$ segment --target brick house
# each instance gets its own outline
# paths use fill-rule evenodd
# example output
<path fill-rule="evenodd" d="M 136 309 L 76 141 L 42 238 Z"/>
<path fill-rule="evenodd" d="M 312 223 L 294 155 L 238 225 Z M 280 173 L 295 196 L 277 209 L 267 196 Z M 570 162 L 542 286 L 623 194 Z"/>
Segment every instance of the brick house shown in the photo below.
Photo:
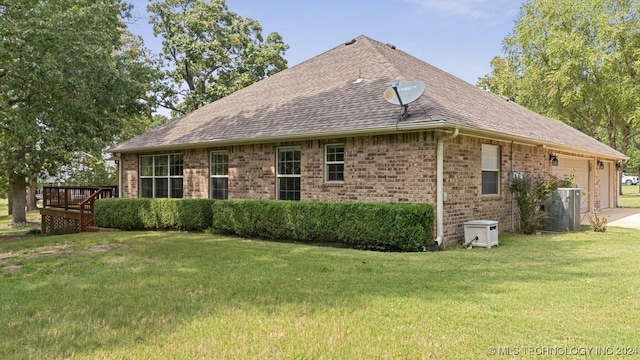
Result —
<path fill-rule="evenodd" d="M 551 172 L 559 175 L 574 173 L 583 192 L 582 212 L 617 206 L 618 182 L 617 164 L 626 160 L 624 155 L 559 121 L 544 117 L 500 96 L 486 92 L 389 45 L 361 36 L 353 40 L 250 86 L 140 136 L 117 145 L 108 150 L 120 158 L 120 189 L 122 197 L 170 197 L 331 201 L 428 202 L 437 209 L 436 240 L 446 244 L 463 241 L 463 222 L 484 219 L 498 220 L 500 232 L 518 229 L 518 212 L 508 187 L 509 172 Z M 421 81 L 427 86 L 423 95 L 407 106 L 408 118 L 400 118 L 403 108 L 388 103 L 382 95 L 392 80 Z M 552 166 L 552 159 L 557 159 L 557 166 Z"/>

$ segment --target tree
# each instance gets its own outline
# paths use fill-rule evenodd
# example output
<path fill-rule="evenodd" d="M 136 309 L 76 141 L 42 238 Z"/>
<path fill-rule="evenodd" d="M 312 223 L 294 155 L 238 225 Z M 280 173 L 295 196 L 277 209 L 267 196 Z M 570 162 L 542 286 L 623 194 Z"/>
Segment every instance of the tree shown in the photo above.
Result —
<path fill-rule="evenodd" d="M 107 162 L 100 152 L 92 154 L 85 152 L 77 152 L 69 163 L 57 170 L 56 176 L 64 180 L 64 185 L 87 186 L 91 185 L 108 186 L 114 186 L 118 184 L 117 175 L 117 166 L 111 162 Z"/>
<path fill-rule="evenodd" d="M 624 170 L 627 175 L 633 175 L 640 176 L 640 138 L 637 137 L 633 140 L 628 153 L 627 154 L 630 158 L 628 162 L 624 164 Z M 622 192 L 622 187 L 619 191 Z M 639 191 L 640 193 L 640 186 Z"/>
<path fill-rule="evenodd" d="M 576 128 L 626 154 L 634 139 L 640 134 L 640 79 L 638 73 L 640 69 L 640 5 L 637 0 L 531 0 L 522 6 L 515 28 L 504 40 L 504 49 L 507 57 L 501 61 L 492 62 L 492 73 L 479 80 L 479 84 L 494 92 L 513 98 L 519 103 L 545 115 L 560 119 Z"/>
<path fill-rule="evenodd" d="M 168 117 L 164 115 L 160 114 L 154 114 L 152 117 L 151 123 L 149 125 L 149 129 L 151 129 L 167 123 L 171 121 L 172 120 Z"/>
<path fill-rule="evenodd" d="M 516 79 L 516 75 L 508 60 L 499 56 L 495 56 L 490 63 L 492 71 L 490 74 L 478 79 L 477 86 L 485 90 L 491 91 L 506 97 L 513 101 L 514 101 L 517 96 Z"/>
<path fill-rule="evenodd" d="M 286 68 L 286 61 L 283 56 L 288 47 L 278 33 L 271 33 L 264 40 L 261 26 L 256 20 L 245 18 L 229 11 L 224 0 L 162 0 L 149 5 L 150 19 L 155 35 L 163 38 L 160 58 L 161 66 L 165 72 L 165 79 L 157 84 L 158 100 L 160 106 L 170 109 L 177 114 L 185 114 Z"/>
<path fill-rule="evenodd" d="M 134 127 L 131 123 L 137 116 L 150 117 L 150 106 L 147 98 L 152 72 L 145 63 L 141 52 L 127 37 L 122 19 L 127 16 L 129 7 L 117 0 L 90 1 L 86 0 L 0 0 L 0 136 L 0 174 L 8 180 L 13 198 L 13 223 L 25 222 L 25 189 L 29 177 L 43 170 L 53 172 L 75 152 L 102 149 L 125 131 Z"/>

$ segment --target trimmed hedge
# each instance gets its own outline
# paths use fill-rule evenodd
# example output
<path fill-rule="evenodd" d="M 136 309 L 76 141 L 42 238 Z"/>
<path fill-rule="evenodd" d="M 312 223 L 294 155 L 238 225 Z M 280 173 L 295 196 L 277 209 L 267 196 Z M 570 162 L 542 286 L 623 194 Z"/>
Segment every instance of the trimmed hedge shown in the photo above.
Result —
<path fill-rule="evenodd" d="M 94 217 L 97 225 L 101 227 L 116 228 L 127 230 L 161 229 L 194 230 L 202 230 L 211 227 L 213 218 L 211 205 L 214 200 L 204 199 L 145 199 L 133 198 L 129 199 L 104 199 L 96 201 L 94 209 Z"/>
<path fill-rule="evenodd" d="M 212 227 L 215 231 L 247 237 L 256 237 L 284 241 L 332 243 L 342 243 L 364 249 L 391 251 L 419 251 L 431 241 L 434 216 L 433 207 L 427 204 L 316 202 L 304 202 L 257 200 L 232 200 L 213 203 L 214 218 Z"/>
<path fill-rule="evenodd" d="M 281 241 L 324 243 L 340 243 L 363 249 L 390 251 L 419 251 L 431 241 L 433 230 L 434 214 L 432 205 L 407 203 L 310 202 L 259 200 L 164 199 L 104 199 L 96 202 L 94 217 L 98 226 L 132 230 L 157 229 L 202 230 L 211 228 L 214 232 Z"/>

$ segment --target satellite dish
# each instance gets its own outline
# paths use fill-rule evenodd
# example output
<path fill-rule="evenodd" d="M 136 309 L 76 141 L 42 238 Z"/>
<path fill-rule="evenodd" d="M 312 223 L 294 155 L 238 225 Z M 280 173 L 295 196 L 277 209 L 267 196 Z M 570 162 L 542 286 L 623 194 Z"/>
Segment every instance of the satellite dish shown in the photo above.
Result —
<path fill-rule="evenodd" d="M 403 106 L 415 101 L 423 94 L 426 88 L 424 83 L 420 81 L 410 81 L 401 83 L 396 80 L 391 82 L 391 86 L 385 90 L 384 95 L 385 99 L 391 104 Z"/>
<path fill-rule="evenodd" d="M 385 90 L 384 95 L 385 98 L 389 103 L 403 107 L 403 111 L 398 121 L 402 121 L 412 115 L 408 113 L 408 104 L 412 103 L 422 96 L 426 88 L 424 83 L 420 81 L 409 81 L 400 83 L 397 79 L 390 82 L 390 87 Z"/>

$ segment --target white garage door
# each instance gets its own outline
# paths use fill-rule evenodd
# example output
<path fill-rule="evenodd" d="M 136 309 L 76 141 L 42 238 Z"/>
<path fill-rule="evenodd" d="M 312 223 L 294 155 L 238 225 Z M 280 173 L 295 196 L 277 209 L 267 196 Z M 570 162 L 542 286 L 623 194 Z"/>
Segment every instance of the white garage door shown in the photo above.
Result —
<path fill-rule="evenodd" d="M 581 213 L 585 213 L 588 212 L 589 206 L 589 196 L 590 192 L 589 185 L 589 161 L 585 159 L 567 158 L 559 156 L 558 158 L 559 162 L 558 166 L 552 168 L 552 173 L 562 179 L 565 175 L 571 174 L 575 175 L 575 179 L 581 191 Z"/>
<path fill-rule="evenodd" d="M 611 191 L 610 186 L 611 172 L 611 164 L 605 161 L 603 170 L 599 170 L 600 184 L 600 209 L 605 209 L 610 207 L 610 197 Z"/>

